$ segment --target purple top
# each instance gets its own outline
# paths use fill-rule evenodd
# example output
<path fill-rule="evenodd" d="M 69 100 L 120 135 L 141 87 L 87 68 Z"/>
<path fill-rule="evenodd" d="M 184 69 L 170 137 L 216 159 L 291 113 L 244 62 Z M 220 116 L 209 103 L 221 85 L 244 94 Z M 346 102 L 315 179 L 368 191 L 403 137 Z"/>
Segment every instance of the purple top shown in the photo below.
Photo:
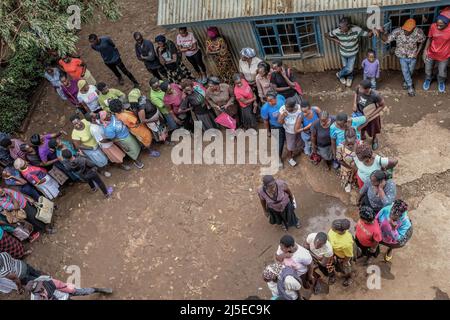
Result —
<path fill-rule="evenodd" d="M 379 60 L 377 59 L 376 58 L 374 62 L 370 62 L 367 58 L 365 59 L 364 59 L 362 63 L 362 67 L 367 78 L 379 78 L 380 74 L 380 69 Z"/>
<path fill-rule="evenodd" d="M 48 156 L 50 153 L 49 147 L 48 144 L 51 139 L 51 134 L 47 134 L 43 136 L 43 140 L 41 145 L 38 148 L 38 152 L 42 162 L 47 162 L 48 160 Z"/>
<path fill-rule="evenodd" d="M 266 204 L 268 208 L 273 210 L 277 212 L 283 212 L 290 200 L 289 196 L 286 192 L 287 184 L 282 180 L 276 179 L 275 182 L 277 185 L 277 190 L 278 190 L 276 199 L 273 199 L 265 192 L 264 187 L 259 188 L 258 190 L 258 194 L 260 198 L 266 201 Z"/>
<path fill-rule="evenodd" d="M 70 80 L 70 84 L 67 88 L 66 86 L 62 84 L 61 87 L 64 93 L 67 97 L 70 102 L 74 105 L 79 105 L 79 102 L 77 98 L 78 92 L 77 80 L 72 80 L 74 79 Z"/>

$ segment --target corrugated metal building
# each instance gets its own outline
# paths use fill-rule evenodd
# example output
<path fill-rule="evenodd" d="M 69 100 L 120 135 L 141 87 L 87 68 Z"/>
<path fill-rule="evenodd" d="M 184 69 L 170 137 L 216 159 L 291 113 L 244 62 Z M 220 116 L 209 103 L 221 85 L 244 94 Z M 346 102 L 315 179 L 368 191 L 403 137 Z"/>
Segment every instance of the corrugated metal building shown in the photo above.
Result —
<path fill-rule="evenodd" d="M 450 1 L 408 0 L 159 0 L 158 17 L 158 24 L 167 28 L 186 26 L 192 30 L 202 49 L 206 40 L 206 27 L 216 26 L 230 46 L 235 63 L 240 59 L 239 53 L 242 47 L 254 47 L 259 56 L 269 61 L 279 57 L 287 64 L 301 71 L 321 71 L 341 68 L 338 46 L 325 38 L 323 34 L 337 27 L 339 19 L 345 16 L 350 17 L 353 24 L 366 28 L 368 18 L 375 12 L 367 10 L 369 6 L 378 6 L 380 10 L 380 24 L 389 30 L 401 26 L 407 18 L 415 18 L 418 26 L 426 32 L 440 10 L 447 5 L 450 5 Z M 362 38 L 360 56 L 369 48 L 375 49 L 384 69 L 400 69 L 399 61 L 393 54 L 393 50 L 375 37 L 371 39 Z M 216 71 L 215 64 L 209 59 L 204 59 L 211 74 Z"/>

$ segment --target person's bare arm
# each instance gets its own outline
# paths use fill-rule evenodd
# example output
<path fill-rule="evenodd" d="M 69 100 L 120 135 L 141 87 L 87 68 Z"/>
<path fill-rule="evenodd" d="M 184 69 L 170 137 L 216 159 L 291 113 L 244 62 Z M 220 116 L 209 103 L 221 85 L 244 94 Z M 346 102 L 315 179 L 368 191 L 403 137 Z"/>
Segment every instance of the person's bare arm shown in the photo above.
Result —
<path fill-rule="evenodd" d="M 311 139 L 312 149 L 313 153 L 317 153 L 317 134 L 315 130 L 311 130 Z"/>
<path fill-rule="evenodd" d="M 397 166 L 398 162 L 398 159 L 394 158 L 388 158 L 388 163 L 385 168 L 387 169 L 391 169 Z"/>
<path fill-rule="evenodd" d="M 336 160 L 336 139 L 332 138 L 331 139 L 331 147 L 334 160 L 335 158 Z M 343 162 L 344 161 L 340 162 L 342 164 Z"/>
<path fill-rule="evenodd" d="M 431 43 L 431 38 L 428 37 L 426 42 L 425 45 L 423 52 L 423 60 L 425 61 L 427 58 L 428 57 L 427 54 L 428 49 Z"/>
<path fill-rule="evenodd" d="M 354 93 L 353 102 L 352 110 L 353 112 L 357 112 L 357 95 L 358 97 L 357 93 Z"/>
<path fill-rule="evenodd" d="M 268 216 L 268 211 L 267 207 L 266 202 L 265 200 L 260 198 L 260 202 L 263 209 L 265 215 Z"/>
<path fill-rule="evenodd" d="M 334 42 L 338 44 L 339 45 L 340 45 L 340 41 L 335 37 L 331 37 L 328 32 L 326 33 L 324 33 L 324 35 L 326 39 Z"/>
<path fill-rule="evenodd" d="M 297 117 L 296 122 L 294 128 L 294 129 L 296 133 L 301 133 L 299 132 L 303 131 L 303 122 L 302 117 L 298 116 L 300 117 Z"/>
<path fill-rule="evenodd" d="M 268 138 L 269 137 L 271 136 L 270 128 L 270 125 L 268 120 L 264 120 L 264 127 L 267 131 Z"/>

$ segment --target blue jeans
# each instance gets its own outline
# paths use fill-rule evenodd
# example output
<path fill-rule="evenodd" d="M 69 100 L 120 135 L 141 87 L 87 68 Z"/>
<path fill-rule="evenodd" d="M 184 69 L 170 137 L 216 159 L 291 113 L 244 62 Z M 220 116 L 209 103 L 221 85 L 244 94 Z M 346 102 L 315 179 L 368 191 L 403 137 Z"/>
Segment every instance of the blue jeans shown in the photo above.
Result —
<path fill-rule="evenodd" d="M 371 88 L 374 89 L 376 89 L 376 78 L 367 77 L 364 73 L 363 79 L 364 78 L 365 81 L 366 79 L 370 80 L 371 84 Z"/>
<path fill-rule="evenodd" d="M 400 63 L 401 65 L 401 69 L 403 74 L 404 80 L 408 87 L 412 87 L 413 84 L 412 79 L 413 72 L 414 72 L 417 59 L 415 58 L 399 58 Z"/>
<path fill-rule="evenodd" d="M 173 118 L 171 114 L 164 114 L 163 116 L 166 121 L 169 128 L 169 130 L 174 130 L 178 128 L 178 126 Z"/>
<path fill-rule="evenodd" d="M 353 79 L 353 74 L 354 66 L 356 59 L 356 55 L 348 57 L 345 57 L 341 56 L 341 60 L 343 65 L 343 67 L 339 72 L 339 77 L 342 78 L 346 77 L 349 79 Z"/>
<path fill-rule="evenodd" d="M 425 69 L 426 79 L 428 80 L 432 80 L 433 76 L 433 68 L 436 63 L 438 67 L 438 73 L 437 78 L 439 83 L 444 82 L 446 81 L 447 77 L 447 69 L 449 61 L 449 59 L 447 59 L 443 61 L 439 61 L 433 60 L 427 57 L 424 61 L 425 65 Z"/>
<path fill-rule="evenodd" d="M 302 131 L 301 133 L 301 137 L 304 142 L 304 153 L 308 156 L 310 156 L 312 152 L 312 148 L 311 137 L 310 133 L 306 133 Z"/>

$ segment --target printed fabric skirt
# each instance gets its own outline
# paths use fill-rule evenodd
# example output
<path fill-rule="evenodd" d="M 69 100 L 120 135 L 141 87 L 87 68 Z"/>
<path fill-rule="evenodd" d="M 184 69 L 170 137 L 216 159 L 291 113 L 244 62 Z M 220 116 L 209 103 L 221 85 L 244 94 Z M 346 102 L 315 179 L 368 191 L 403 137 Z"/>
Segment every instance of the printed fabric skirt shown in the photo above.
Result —
<path fill-rule="evenodd" d="M 207 131 L 206 130 L 214 128 L 218 128 L 218 127 L 214 120 L 214 117 L 211 111 L 207 110 L 209 111 L 203 114 L 196 114 L 197 119 L 202 122 L 203 130 Z"/>
<path fill-rule="evenodd" d="M 185 66 L 183 62 L 178 62 L 180 63 L 176 63 L 166 64 L 165 66 L 167 71 L 169 83 L 177 83 L 179 84 L 183 79 L 194 79 L 191 74 L 191 73 L 187 67 Z"/>
<path fill-rule="evenodd" d="M 14 259 L 21 259 L 24 255 L 25 252 L 24 247 L 20 240 L 17 239 L 17 238 L 5 231 L 3 231 L 3 235 L 1 239 L 0 240 L 0 252 L 6 252 L 10 254 Z"/>
<path fill-rule="evenodd" d="M 85 155 L 98 167 L 101 168 L 107 165 L 108 164 L 108 160 L 106 156 L 102 151 L 101 148 L 97 147 L 97 149 L 93 150 L 82 150 Z"/>
<path fill-rule="evenodd" d="M 256 130 L 257 126 L 257 120 L 255 115 L 253 112 L 253 107 L 251 103 L 250 105 L 249 105 L 245 107 L 240 107 L 240 121 L 243 128 L 247 130 L 248 129 L 252 128 Z"/>
<path fill-rule="evenodd" d="M 118 141 L 117 142 L 122 149 L 131 159 L 136 160 L 140 154 L 141 148 L 138 142 L 134 136 L 130 134 L 125 138 L 123 139 L 118 139 Z"/>
<path fill-rule="evenodd" d="M 110 162 L 120 164 L 122 164 L 125 156 L 125 154 L 117 145 L 113 144 L 112 145 L 108 147 L 104 147 L 102 146 L 101 148 L 104 154 L 106 155 Z"/>
<path fill-rule="evenodd" d="M 59 185 L 57 181 L 47 174 L 44 178 L 46 182 L 39 184 L 35 185 L 38 190 L 47 198 L 50 200 L 52 200 L 58 196 L 60 191 L 59 190 Z"/>

